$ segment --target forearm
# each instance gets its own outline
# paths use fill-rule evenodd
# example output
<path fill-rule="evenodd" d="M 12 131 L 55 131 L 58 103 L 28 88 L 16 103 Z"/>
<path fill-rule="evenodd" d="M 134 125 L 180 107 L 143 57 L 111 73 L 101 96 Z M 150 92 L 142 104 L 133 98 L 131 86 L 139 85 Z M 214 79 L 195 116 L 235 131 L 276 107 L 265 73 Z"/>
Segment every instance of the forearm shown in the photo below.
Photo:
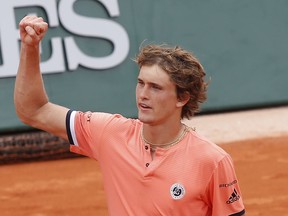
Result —
<path fill-rule="evenodd" d="M 15 83 L 14 96 L 14 100 L 16 112 L 21 121 L 31 126 L 54 134 L 67 140 L 66 127 L 66 116 L 68 109 L 64 107 L 53 104 L 48 101 L 48 97 L 45 91 L 41 73 L 40 72 L 40 59 L 39 44 L 44 37 L 48 29 L 48 24 L 41 17 L 31 16 L 26 16 L 20 21 L 19 26 L 21 42 L 20 60 Z"/>
<path fill-rule="evenodd" d="M 48 103 L 48 98 L 45 91 L 39 65 L 40 62 L 39 47 L 38 45 L 32 46 L 21 43 L 20 59 L 19 66 L 15 84 L 14 99 L 16 112 L 20 119 L 24 122 L 30 124 L 33 122 L 33 118 L 37 115 L 37 111 L 43 106 Z"/>

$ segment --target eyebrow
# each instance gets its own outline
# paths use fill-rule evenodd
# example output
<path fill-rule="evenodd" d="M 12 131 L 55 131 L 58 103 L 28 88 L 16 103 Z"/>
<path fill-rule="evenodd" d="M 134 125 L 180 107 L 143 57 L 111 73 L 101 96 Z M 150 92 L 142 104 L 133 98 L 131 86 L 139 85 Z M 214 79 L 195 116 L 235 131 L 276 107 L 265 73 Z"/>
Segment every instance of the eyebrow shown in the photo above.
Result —
<path fill-rule="evenodd" d="M 137 79 L 139 83 L 139 81 L 140 81 L 145 83 L 149 85 L 151 85 L 158 86 L 163 88 L 163 85 L 159 84 L 160 83 L 150 82 L 146 82 L 142 79 L 138 77 Z"/>

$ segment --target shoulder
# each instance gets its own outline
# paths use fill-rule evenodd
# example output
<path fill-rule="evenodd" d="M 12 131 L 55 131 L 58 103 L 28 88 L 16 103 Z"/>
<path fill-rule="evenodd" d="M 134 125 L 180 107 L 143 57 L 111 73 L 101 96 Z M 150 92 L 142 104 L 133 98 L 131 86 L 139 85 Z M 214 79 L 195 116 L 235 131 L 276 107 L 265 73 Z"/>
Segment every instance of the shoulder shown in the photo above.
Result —
<path fill-rule="evenodd" d="M 140 128 L 141 122 L 135 119 L 125 117 L 120 114 L 115 114 L 100 112 L 94 112 L 86 111 L 88 112 L 74 111 L 69 111 L 66 122 L 67 126 L 73 130 L 82 131 L 86 131 L 85 133 L 90 134 L 88 133 L 99 134 L 105 132 L 119 132 L 123 133 L 124 131 L 128 132 L 136 128 Z"/>
<path fill-rule="evenodd" d="M 123 123 L 129 123 L 134 124 L 138 121 L 137 120 L 130 118 L 124 117 L 123 115 L 119 114 L 114 114 L 102 112 L 93 112 L 89 111 L 85 112 L 79 111 L 72 111 L 71 117 L 74 113 L 75 118 L 79 121 L 82 121 L 90 123 L 107 123 L 105 124 L 114 123 L 118 123 L 116 122 Z"/>
<path fill-rule="evenodd" d="M 192 151 L 194 156 L 200 161 L 202 162 L 211 163 L 215 165 L 219 163 L 223 158 L 228 157 L 229 157 L 229 154 L 223 149 L 218 145 L 213 142 L 207 138 L 203 136 L 196 131 L 191 129 L 188 134 L 188 140 L 189 138 L 188 144 L 188 148 Z"/>

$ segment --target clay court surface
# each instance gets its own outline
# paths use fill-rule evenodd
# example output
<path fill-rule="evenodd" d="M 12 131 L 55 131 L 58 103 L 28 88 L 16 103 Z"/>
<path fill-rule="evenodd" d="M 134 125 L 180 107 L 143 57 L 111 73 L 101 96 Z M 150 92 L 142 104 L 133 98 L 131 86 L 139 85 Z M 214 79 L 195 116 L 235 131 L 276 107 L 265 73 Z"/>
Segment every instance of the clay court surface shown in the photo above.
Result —
<path fill-rule="evenodd" d="M 248 216 L 269 216 L 273 215 L 288 216 L 288 107 L 277 109 L 238 113 L 223 115 L 208 116 L 197 118 L 190 124 L 195 126 L 202 132 L 207 134 L 231 155 L 234 161 L 242 192 Z M 108 215 L 104 195 L 101 176 L 97 162 L 87 158 L 76 158 L 59 160 L 5 165 L 0 166 L 0 216 L 75 216 Z M 226 134 L 229 130 L 238 131 L 234 137 L 220 136 L 221 131 Z M 212 120 L 219 119 L 226 118 L 216 125 Z M 204 124 L 208 130 L 202 129 Z M 243 129 L 243 125 L 248 126 Z"/>

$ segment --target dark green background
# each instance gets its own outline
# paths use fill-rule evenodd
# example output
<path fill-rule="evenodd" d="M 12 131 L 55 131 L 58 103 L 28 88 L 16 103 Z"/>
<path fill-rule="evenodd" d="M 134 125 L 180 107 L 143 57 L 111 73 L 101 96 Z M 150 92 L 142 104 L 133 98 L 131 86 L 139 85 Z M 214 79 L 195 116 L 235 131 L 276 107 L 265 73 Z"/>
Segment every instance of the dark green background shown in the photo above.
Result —
<path fill-rule="evenodd" d="M 203 106 L 203 112 L 213 112 L 288 104 L 288 0 L 259 0 L 255 1 L 247 0 L 203 0 L 199 1 L 187 0 L 174 1 L 170 0 L 119 0 L 120 16 L 116 18 L 108 17 L 107 11 L 98 1 L 88 0 L 79 0 L 75 5 L 75 11 L 80 14 L 114 20 L 123 26 L 128 33 L 130 41 L 130 51 L 128 57 L 121 65 L 108 70 L 96 71 L 81 67 L 74 71 L 68 71 L 64 73 L 44 75 L 44 79 L 47 91 L 51 101 L 73 109 L 120 113 L 128 117 L 137 117 L 135 102 L 135 87 L 138 69 L 131 59 L 136 55 L 142 42 L 149 43 L 165 43 L 182 46 L 191 51 L 200 59 L 207 72 L 207 79 L 211 78 L 207 102 Z M 13 101 L 13 91 L 15 78 L 1 78 L 0 83 L 0 133 L 11 131 L 28 129 L 16 118 Z M 91 55 L 106 55 L 113 49 L 109 42 L 102 39 L 75 36 L 80 47 Z M 51 51 L 49 45 L 49 38 L 57 36 L 72 36 L 63 28 L 50 28 L 44 42 L 43 59 L 48 58 Z M 15 10 L 18 20 L 29 12 L 36 12 L 45 17 L 44 11 L 40 8 L 25 8 Z"/>

